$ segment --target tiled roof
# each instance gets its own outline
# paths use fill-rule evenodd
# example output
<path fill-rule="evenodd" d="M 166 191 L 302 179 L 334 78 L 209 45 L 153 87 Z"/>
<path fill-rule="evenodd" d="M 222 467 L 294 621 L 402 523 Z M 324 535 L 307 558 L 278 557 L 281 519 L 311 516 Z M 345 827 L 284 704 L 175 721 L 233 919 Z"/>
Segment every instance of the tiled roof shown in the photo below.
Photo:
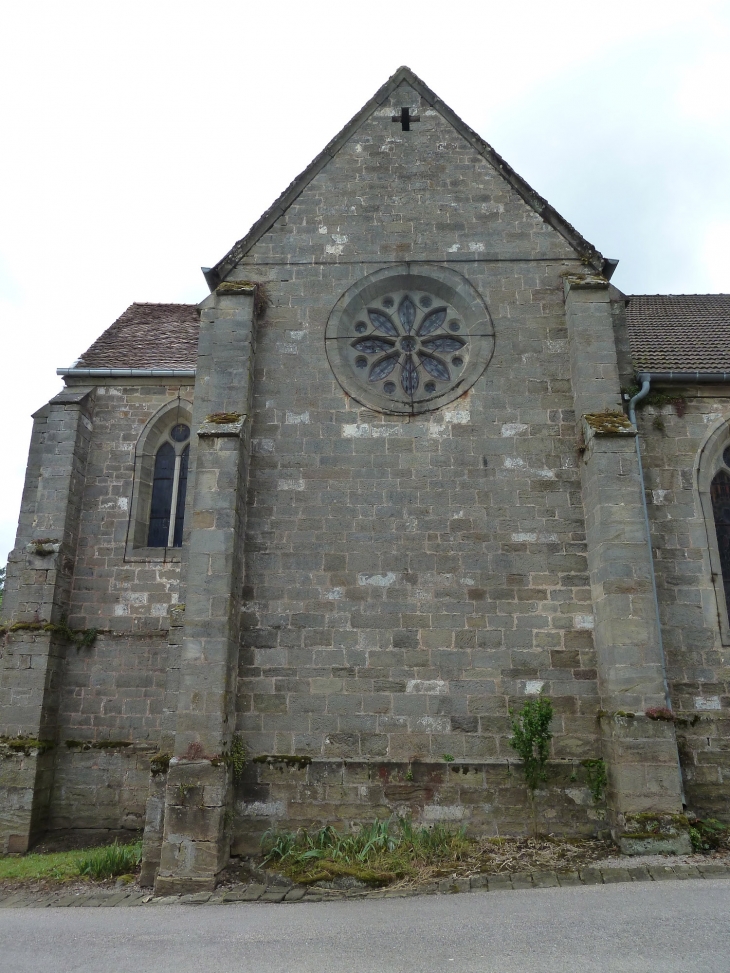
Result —
<path fill-rule="evenodd" d="M 627 298 L 626 312 L 629 341 L 632 357 L 637 370 L 662 372 L 679 371 L 730 372 L 730 294 L 709 294 L 705 295 L 635 295 Z"/>
<path fill-rule="evenodd" d="M 77 367 L 100 368 L 155 368 L 190 369 L 196 366 L 199 325 L 199 312 L 196 304 L 168 304 L 134 303 L 101 335 L 81 357 Z"/>

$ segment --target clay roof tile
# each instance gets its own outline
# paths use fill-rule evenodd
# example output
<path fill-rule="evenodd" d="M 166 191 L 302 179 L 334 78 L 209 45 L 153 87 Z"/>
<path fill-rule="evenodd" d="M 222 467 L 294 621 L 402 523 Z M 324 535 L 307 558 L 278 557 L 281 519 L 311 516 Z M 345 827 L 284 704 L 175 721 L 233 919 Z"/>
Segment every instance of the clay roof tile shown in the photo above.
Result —
<path fill-rule="evenodd" d="M 705 295 L 634 295 L 627 298 L 626 314 L 630 348 L 634 364 L 638 371 L 652 371 L 656 372 L 679 371 L 730 372 L 730 294 L 709 294 Z"/>
<path fill-rule="evenodd" d="M 81 357 L 77 367 L 100 368 L 155 368 L 188 369 L 196 367 L 199 326 L 199 312 L 196 304 L 169 304 L 133 303 L 90 347 Z"/>

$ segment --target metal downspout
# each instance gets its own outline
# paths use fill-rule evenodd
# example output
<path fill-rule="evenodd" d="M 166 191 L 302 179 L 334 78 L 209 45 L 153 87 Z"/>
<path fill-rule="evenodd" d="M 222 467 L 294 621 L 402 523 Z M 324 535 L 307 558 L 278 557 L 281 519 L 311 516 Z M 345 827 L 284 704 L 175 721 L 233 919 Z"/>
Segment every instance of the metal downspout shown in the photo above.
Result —
<path fill-rule="evenodd" d="M 636 415 L 636 404 L 649 394 L 652 376 L 642 373 L 639 377 L 642 382 L 641 390 L 629 401 L 629 419 L 636 429 L 635 443 L 640 481 L 640 486 L 648 548 L 653 597 L 658 633 L 658 641 L 662 666 L 662 671 L 665 700 L 668 709 L 672 709 L 666 670 L 666 662 L 655 572 L 651 532 L 646 499 L 644 475 Z M 677 760 L 682 803 L 686 805 L 683 776 L 677 748 Z"/>

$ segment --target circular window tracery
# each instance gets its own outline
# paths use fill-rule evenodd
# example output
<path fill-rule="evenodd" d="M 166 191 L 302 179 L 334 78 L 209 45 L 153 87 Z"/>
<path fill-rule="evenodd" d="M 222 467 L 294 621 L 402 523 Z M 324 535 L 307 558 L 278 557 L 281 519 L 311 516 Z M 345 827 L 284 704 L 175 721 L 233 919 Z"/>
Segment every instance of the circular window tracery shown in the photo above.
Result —
<path fill-rule="evenodd" d="M 368 275 L 347 291 L 334 308 L 327 325 L 326 340 L 328 359 L 340 384 L 346 392 L 362 404 L 382 412 L 400 414 L 433 411 L 462 395 L 482 374 L 493 353 L 494 336 L 491 318 L 479 294 L 464 277 L 447 268 L 429 267 L 418 273 L 411 273 L 406 265 Z"/>
<path fill-rule="evenodd" d="M 355 358 L 356 368 L 368 367 L 368 380 L 370 384 L 383 383 L 384 394 L 396 395 L 399 385 L 402 392 L 411 397 L 423 386 L 425 391 L 432 394 L 439 388 L 437 382 L 448 385 L 464 365 L 469 338 L 455 337 L 444 330 L 445 320 L 456 313 L 453 308 L 442 306 L 429 311 L 434 301 L 429 294 L 412 297 L 409 291 L 395 296 L 387 295 L 388 306 L 398 307 L 396 313 L 388 313 L 383 301 L 379 307 L 367 307 L 367 315 L 370 321 L 371 335 L 351 341 L 352 350 L 368 356 L 364 365 L 360 356 Z M 357 334 L 364 334 L 368 327 L 359 320 L 354 329 Z M 385 382 L 390 375 L 398 380 Z"/>
<path fill-rule="evenodd" d="M 174 441 L 180 443 L 187 441 L 190 435 L 190 429 L 185 423 L 178 423 L 171 428 L 169 435 Z"/>

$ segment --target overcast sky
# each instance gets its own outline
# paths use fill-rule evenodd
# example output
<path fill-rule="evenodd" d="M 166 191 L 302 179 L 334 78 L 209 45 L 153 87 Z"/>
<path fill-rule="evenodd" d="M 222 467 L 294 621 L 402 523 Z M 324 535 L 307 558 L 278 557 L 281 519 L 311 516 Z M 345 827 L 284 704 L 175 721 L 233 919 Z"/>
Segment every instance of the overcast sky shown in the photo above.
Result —
<path fill-rule="evenodd" d="M 0 566 L 14 541 L 32 414 L 62 387 L 55 367 L 70 365 L 132 301 L 197 302 L 208 292 L 199 268 L 216 262 L 400 64 L 407 64 L 606 256 L 621 259 L 613 281 L 627 293 L 730 292 L 730 6 L 729 2 L 531 2 L 482 0 L 354 3 L 347 0 L 266 3 L 109 0 L 28 1 L 5 5 L 0 24 L 3 47 L 0 63 L 0 312 L 2 321 Z"/>

